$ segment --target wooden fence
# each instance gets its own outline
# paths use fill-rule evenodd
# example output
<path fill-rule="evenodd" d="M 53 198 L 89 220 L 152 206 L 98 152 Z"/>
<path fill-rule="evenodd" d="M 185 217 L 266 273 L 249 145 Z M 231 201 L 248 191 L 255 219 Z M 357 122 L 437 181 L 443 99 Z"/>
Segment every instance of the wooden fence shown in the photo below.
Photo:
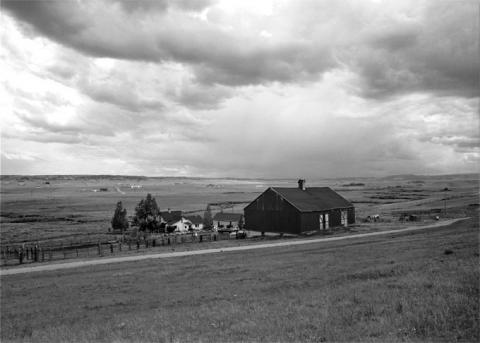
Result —
<path fill-rule="evenodd" d="M 99 257 L 121 253 L 126 251 L 150 249 L 163 246 L 167 246 L 190 243 L 199 243 L 232 239 L 229 233 L 198 233 L 197 235 L 193 234 L 188 234 L 152 235 L 148 238 L 138 239 L 115 240 L 102 242 L 90 242 L 67 245 L 41 245 L 37 244 L 33 245 L 5 245 L 0 247 L 0 265 L 15 265 L 38 262 L 45 262 L 75 258 L 80 258 Z"/>

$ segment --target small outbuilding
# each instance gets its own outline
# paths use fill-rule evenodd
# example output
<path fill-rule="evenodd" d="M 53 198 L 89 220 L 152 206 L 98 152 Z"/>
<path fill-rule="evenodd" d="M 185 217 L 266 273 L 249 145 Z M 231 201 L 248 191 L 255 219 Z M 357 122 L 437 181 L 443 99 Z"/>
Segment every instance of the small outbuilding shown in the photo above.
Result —
<path fill-rule="evenodd" d="M 320 230 L 325 230 L 331 227 L 343 226 L 347 226 L 355 223 L 355 210 L 353 204 L 328 187 L 305 187 L 305 180 L 298 180 L 298 188 L 271 187 L 266 190 L 244 209 L 245 219 L 245 229 L 250 230 L 265 232 L 300 234 L 306 232 Z"/>
<path fill-rule="evenodd" d="M 204 228 L 203 219 L 200 215 L 193 215 L 191 216 L 186 216 L 185 219 L 189 220 L 191 223 L 189 231 L 190 230 L 194 230 L 196 231 L 201 230 Z"/>
<path fill-rule="evenodd" d="M 220 212 L 215 214 L 213 218 L 213 225 L 214 229 L 218 230 L 227 229 L 234 230 L 238 230 L 240 227 L 243 221 L 243 215 L 240 213 L 226 213 Z"/>

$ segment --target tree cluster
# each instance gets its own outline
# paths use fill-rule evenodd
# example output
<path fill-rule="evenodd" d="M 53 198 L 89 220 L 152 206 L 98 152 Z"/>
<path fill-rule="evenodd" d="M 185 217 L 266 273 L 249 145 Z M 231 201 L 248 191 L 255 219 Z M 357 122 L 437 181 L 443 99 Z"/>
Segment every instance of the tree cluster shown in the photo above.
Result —
<path fill-rule="evenodd" d="M 136 207 L 135 210 L 135 216 L 133 217 L 133 221 L 134 225 L 138 226 L 140 231 L 150 231 L 148 232 L 158 231 L 160 228 L 161 221 L 159 208 L 155 199 L 151 194 L 147 194 L 146 199 L 142 199 Z"/>

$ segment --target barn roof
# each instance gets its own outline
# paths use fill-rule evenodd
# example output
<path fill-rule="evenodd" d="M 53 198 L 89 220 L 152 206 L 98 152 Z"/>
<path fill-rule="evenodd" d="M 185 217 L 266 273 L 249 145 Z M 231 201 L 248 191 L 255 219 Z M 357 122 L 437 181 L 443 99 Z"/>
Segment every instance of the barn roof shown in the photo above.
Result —
<path fill-rule="evenodd" d="M 340 208 L 353 207 L 352 203 L 351 203 L 330 188 L 328 187 L 311 187 L 304 190 L 298 188 L 294 188 L 272 187 L 273 190 L 279 194 L 286 200 L 302 212 L 321 211 L 336 208 Z"/>
<path fill-rule="evenodd" d="M 218 214 L 217 212 L 213 218 L 213 220 L 218 221 L 239 222 L 240 220 L 243 216 L 243 214 L 239 213 L 223 213 L 219 212 Z"/>
<path fill-rule="evenodd" d="M 182 219 L 182 211 L 168 211 L 166 212 L 161 212 L 160 215 L 163 219 L 165 221 L 168 223 L 176 222 Z"/>

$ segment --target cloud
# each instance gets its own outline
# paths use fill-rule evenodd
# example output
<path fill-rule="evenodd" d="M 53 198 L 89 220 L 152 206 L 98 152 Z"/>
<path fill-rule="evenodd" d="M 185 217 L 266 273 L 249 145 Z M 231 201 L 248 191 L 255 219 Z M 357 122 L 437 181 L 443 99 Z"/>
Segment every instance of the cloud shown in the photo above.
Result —
<path fill-rule="evenodd" d="M 329 51 L 316 44 L 305 42 L 297 38 L 277 43 L 268 42 L 256 32 L 242 35 L 190 16 L 180 11 L 174 11 L 167 16 L 160 12 L 157 17 L 152 17 L 149 13 L 137 18 L 140 14 L 131 14 L 123 12 L 113 3 L 107 2 L 95 3 L 48 1 L 5 1 L 4 7 L 20 19 L 29 24 L 41 34 L 60 43 L 92 56 L 154 62 L 177 61 L 191 66 L 196 73 L 200 82 L 230 85 L 245 85 L 276 81 L 289 82 L 306 77 L 315 76 L 334 65 Z M 141 20 L 142 26 L 137 25 L 132 19 Z M 134 2 L 135 6 L 140 3 Z"/>
<path fill-rule="evenodd" d="M 161 101 L 154 99 L 143 98 L 136 92 L 135 88 L 132 88 L 133 85 L 127 82 L 121 82 L 121 80 L 113 79 L 118 82 L 113 83 L 108 81 L 97 82 L 93 82 L 89 80 L 83 79 L 77 84 L 80 90 L 85 94 L 97 102 L 114 104 L 126 110 L 134 112 L 140 112 L 144 110 L 150 110 L 163 111 L 164 107 L 163 103 Z"/>
<path fill-rule="evenodd" d="M 234 92 L 231 88 L 220 85 L 213 85 L 207 86 L 191 80 L 183 80 L 175 89 L 171 89 L 167 94 L 178 104 L 193 109 L 207 110 L 218 108 L 223 101 L 228 98 L 234 96 Z"/>
<path fill-rule="evenodd" d="M 308 177 L 476 171 L 479 159 L 478 100 L 478 44 L 472 32 L 479 29 L 474 14 L 478 9 L 469 3 L 398 2 L 318 1 L 240 2 L 217 1 L 181 2 L 166 0 L 155 2 L 110 0 L 97 2 L 75 1 L 3 1 L 5 32 L 1 71 L 6 80 L 0 87 L 3 162 L 9 164 L 7 170 L 30 173 L 127 173 L 151 175 L 182 175 L 268 177 Z M 26 151 L 38 160 L 17 159 Z"/>
<path fill-rule="evenodd" d="M 215 1 L 212 0 L 131 0 L 127 1 L 116 1 L 125 11 L 130 12 L 135 12 L 137 11 L 144 12 L 158 11 L 162 12 L 168 10 L 168 8 L 178 8 L 183 10 L 197 12 L 202 10 L 210 5 Z"/>
<path fill-rule="evenodd" d="M 472 2 L 464 2 L 429 2 L 419 7 L 419 11 L 410 17 L 393 18 L 389 16 L 378 23 L 374 23 L 369 31 L 365 33 L 366 43 L 351 51 L 349 62 L 360 75 L 365 83 L 362 87 L 362 93 L 368 97 L 380 98 L 419 91 L 430 91 L 442 95 L 458 95 L 466 97 L 478 97 L 478 74 L 480 57 L 478 47 L 478 20 L 474 19 L 478 16 L 478 6 Z"/>
<path fill-rule="evenodd" d="M 421 2 L 415 7 L 408 3 L 361 4 L 349 1 L 338 4 L 331 2 L 306 1 L 275 7 L 278 20 L 260 15 L 252 16 L 246 24 L 243 16 L 237 21 L 210 1 L 189 2 L 155 1 L 100 2 L 14 1 L 6 0 L 4 7 L 46 37 L 91 56 L 154 62 L 176 61 L 190 67 L 200 83 L 236 86 L 281 82 L 315 81 L 326 71 L 342 66 L 357 71 L 362 78 L 361 91 L 364 96 L 379 98 L 421 90 L 472 97 L 477 95 L 479 58 L 478 47 L 478 22 L 474 13 L 479 12 L 475 2 Z M 189 15 L 188 10 L 196 11 L 209 9 L 207 20 Z M 68 78 L 70 73 L 60 68 L 56 71 Z M 269 31 L 271 36 L 266 37 L 260 33 Z M 259 25 L 256 31 L 252 25 Z M 222 17 L 228 18 L 229 24 Z"/>
<path fill-rule="evenodd" d="M 432 137 L 431 140 L 434 143 L 438 143 L 446 145 L 453 145 L 461 150 L 467 148 L 465 149 L 471 150 L 473 149 L 480 150 L 480 137 L 476 137 L 458 136 L 444 136 L 440 137 Z"/>

